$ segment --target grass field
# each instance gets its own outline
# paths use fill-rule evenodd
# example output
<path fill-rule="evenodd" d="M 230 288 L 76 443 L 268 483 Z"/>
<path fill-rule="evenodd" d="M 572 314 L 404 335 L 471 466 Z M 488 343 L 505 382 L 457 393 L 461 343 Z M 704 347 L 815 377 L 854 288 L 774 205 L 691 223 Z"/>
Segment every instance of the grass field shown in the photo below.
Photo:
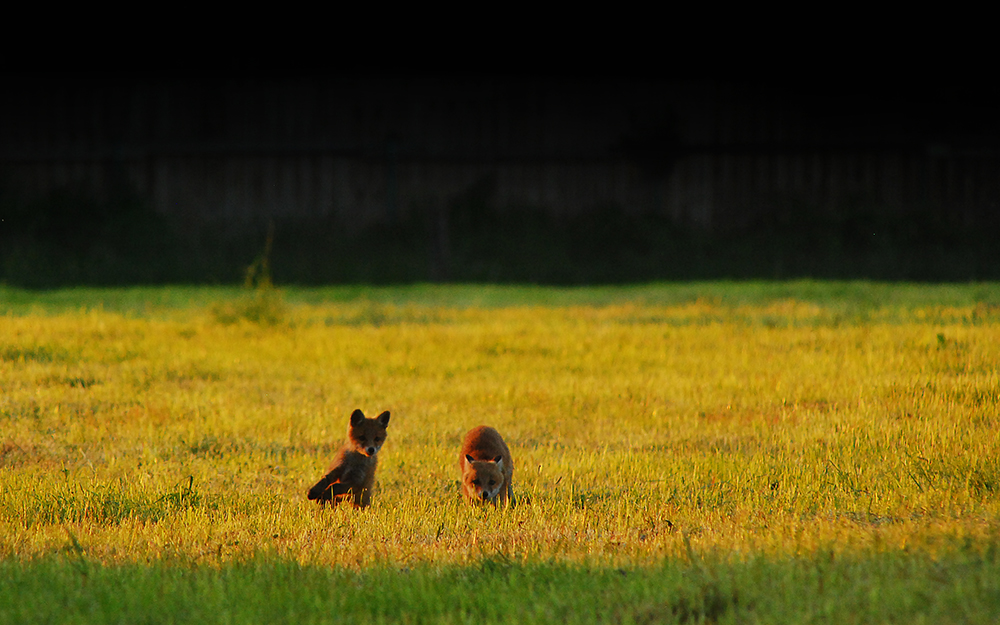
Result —
<path fill-rule="evenodd" d="M 1000 605 L 1000 286 L 798 282 L 665 284 L 579 289 L 462 286 L 354 287 L 247 292 L 224 288 L 77 289 L 34 293 L 0 286 L 0 622 L 636 622 L 997 622 Z M 304 497 L 342 442 L 350 412 L 393 411 L 373 508 L 320 510 Z M 463 432 L 483 422 L 502 431 L 514 455 L 516 509 L 469 509 L 459 498 L 458 446 Z"/>

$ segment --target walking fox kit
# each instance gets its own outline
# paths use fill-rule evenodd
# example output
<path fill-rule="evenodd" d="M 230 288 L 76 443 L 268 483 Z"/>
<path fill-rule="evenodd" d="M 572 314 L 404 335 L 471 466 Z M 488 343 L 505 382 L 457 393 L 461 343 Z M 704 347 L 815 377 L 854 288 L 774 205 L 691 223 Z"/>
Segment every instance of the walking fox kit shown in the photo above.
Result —
<path fill-rule="evenodd" d="M 338 503 L 346 501 L 353 501 L 354 506 L 364 508 L 370 506 L 377 465 L 377 454 L 386 438 L 386 430 L 390 416 L 389 411 L 385 411 L 375 418 L 366 418 L 361 410 L 355 410 L 351 415 L 347 442 L 340 450 L 328 469 L 326 475 L 308 491 L 308 500 L 318 500 L 322 506 L 329 502 Z"/>
<path fill-rule="evenodd" d="M 462 472 L 462 480 L 463 494 L 469 502 L 478 503 L 487 502 L 514 505 L 512 486 L 513 463 L 510 452 L 502 437 L 497 430 L 488 426 L 478 426 L 469 431 L 464 438 L 459 461 Z"/>

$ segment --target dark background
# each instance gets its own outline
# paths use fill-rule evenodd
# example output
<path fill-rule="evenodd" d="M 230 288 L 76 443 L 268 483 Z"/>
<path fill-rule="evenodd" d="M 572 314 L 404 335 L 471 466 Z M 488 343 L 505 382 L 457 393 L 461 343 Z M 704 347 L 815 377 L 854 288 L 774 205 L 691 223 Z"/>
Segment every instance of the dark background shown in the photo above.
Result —
<path fill-rule="evenodd" d="M 75 284 L 236 283 L 274 234 L 269 263 L 277 283 L 481 281 L 569 284 L 722 278 L 850 278 L 965 281 L 1000 278 L 1000 95 L 991 83 L 950 74 L 815 71 L 807 77 L 721 72 L 691 75 L 518 69 L 514 71 L 186 71 L 10 74 L 0 77 L 0 282 L 33 288 Z"/>

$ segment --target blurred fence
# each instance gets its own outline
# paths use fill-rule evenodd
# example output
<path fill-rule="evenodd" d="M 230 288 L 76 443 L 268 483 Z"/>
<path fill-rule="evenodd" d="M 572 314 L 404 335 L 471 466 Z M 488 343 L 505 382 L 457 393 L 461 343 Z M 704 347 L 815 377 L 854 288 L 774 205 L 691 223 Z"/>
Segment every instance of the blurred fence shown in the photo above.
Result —
<path fill-rule="evenodd" d="M 1000 151 L 992 138 L 984 143 L 974 129 L 962 136 L 892 122 L 894 113 L 862 101 L 839 113 L 808 95 L 712 83 L 670 84 L 611 80 L 469 79 L 328 77 L 230 78 L 160 76 L 146 80 L 119 76 L 7 78 L 0 100 L 0 184 L 9 193 L 36 199 L 65 188 L 101 196 L 128 190 L 161 214 L 195 229 L 210 227 L 236 231 L 274 219 L 333 219 L 349 231 L 436 207 L 475 189 L 493 209 L 530 208 L 567 217 L 598 208 L 664 216 L 680 224 L 715 231 L 861 209 L 901 219 L 916 211 L 971 225 L 995 221 L 1000 194 Z"/>

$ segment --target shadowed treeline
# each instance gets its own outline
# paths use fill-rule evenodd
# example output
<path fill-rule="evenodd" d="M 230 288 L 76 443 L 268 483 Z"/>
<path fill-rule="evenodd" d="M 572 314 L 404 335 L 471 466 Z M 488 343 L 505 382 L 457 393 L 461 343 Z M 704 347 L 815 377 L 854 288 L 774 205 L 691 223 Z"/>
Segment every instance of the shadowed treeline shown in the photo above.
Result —
<path fill-rule="evenodd" d="M 794 219 L 742 229 L 711 233 L 678 225 L 658 215 L 631 215 L 609 208 L 562 219 L 531 209 L 499 213 L 477 207 L 475 197 L 450 204 L 443 216 L 413 215 L 394 224 L 378 224 L 351 234 L 333 219 L 275 220 L 271 268 L 274 279 L 279 284 L 386 283 L 429 281 L 526 282 L 544 284 L 614 283 L 655 280 L 816 278 L 939 281 L 991 280 L 1000 278 L 1000 252 L 993 229 L 964 226 L 924 213 L 899 222 L 862 209 L 835 219 Z M 59 197 L 46 205 L 28 204 L 5 213 L 0 279 L 14 286 L 49 287 L 72 284 L 240 283 L 247 266 L 262 252 L 267 236 L 265 228 L 236 235 L 206 232 L 193 239 L 186 236 L 181 223 L 154 213 L 134 198 L 104 204 Z"/>
<path fill-rule="evenodd" d="M 900 89 L 846 81 L 792 85 L 729 80 L 671 81 L 657 78 L 284 75 L 226 76 L 164 74 L 138 78 L 112 75 L 46 75 L 6 77 L 0 115 L 0 281 L 23 286 L 184 282 L 238 282 L 274 226 L 273 276 L 283 283 L 450 281 L 585 283 L 667 279 L 816 277 L 929 280 L 978 280 L 1000 276 L 1000 253 L 992 243 L 1000 229 L 1000 133 L 995 96 L 925 85 Z"/>

